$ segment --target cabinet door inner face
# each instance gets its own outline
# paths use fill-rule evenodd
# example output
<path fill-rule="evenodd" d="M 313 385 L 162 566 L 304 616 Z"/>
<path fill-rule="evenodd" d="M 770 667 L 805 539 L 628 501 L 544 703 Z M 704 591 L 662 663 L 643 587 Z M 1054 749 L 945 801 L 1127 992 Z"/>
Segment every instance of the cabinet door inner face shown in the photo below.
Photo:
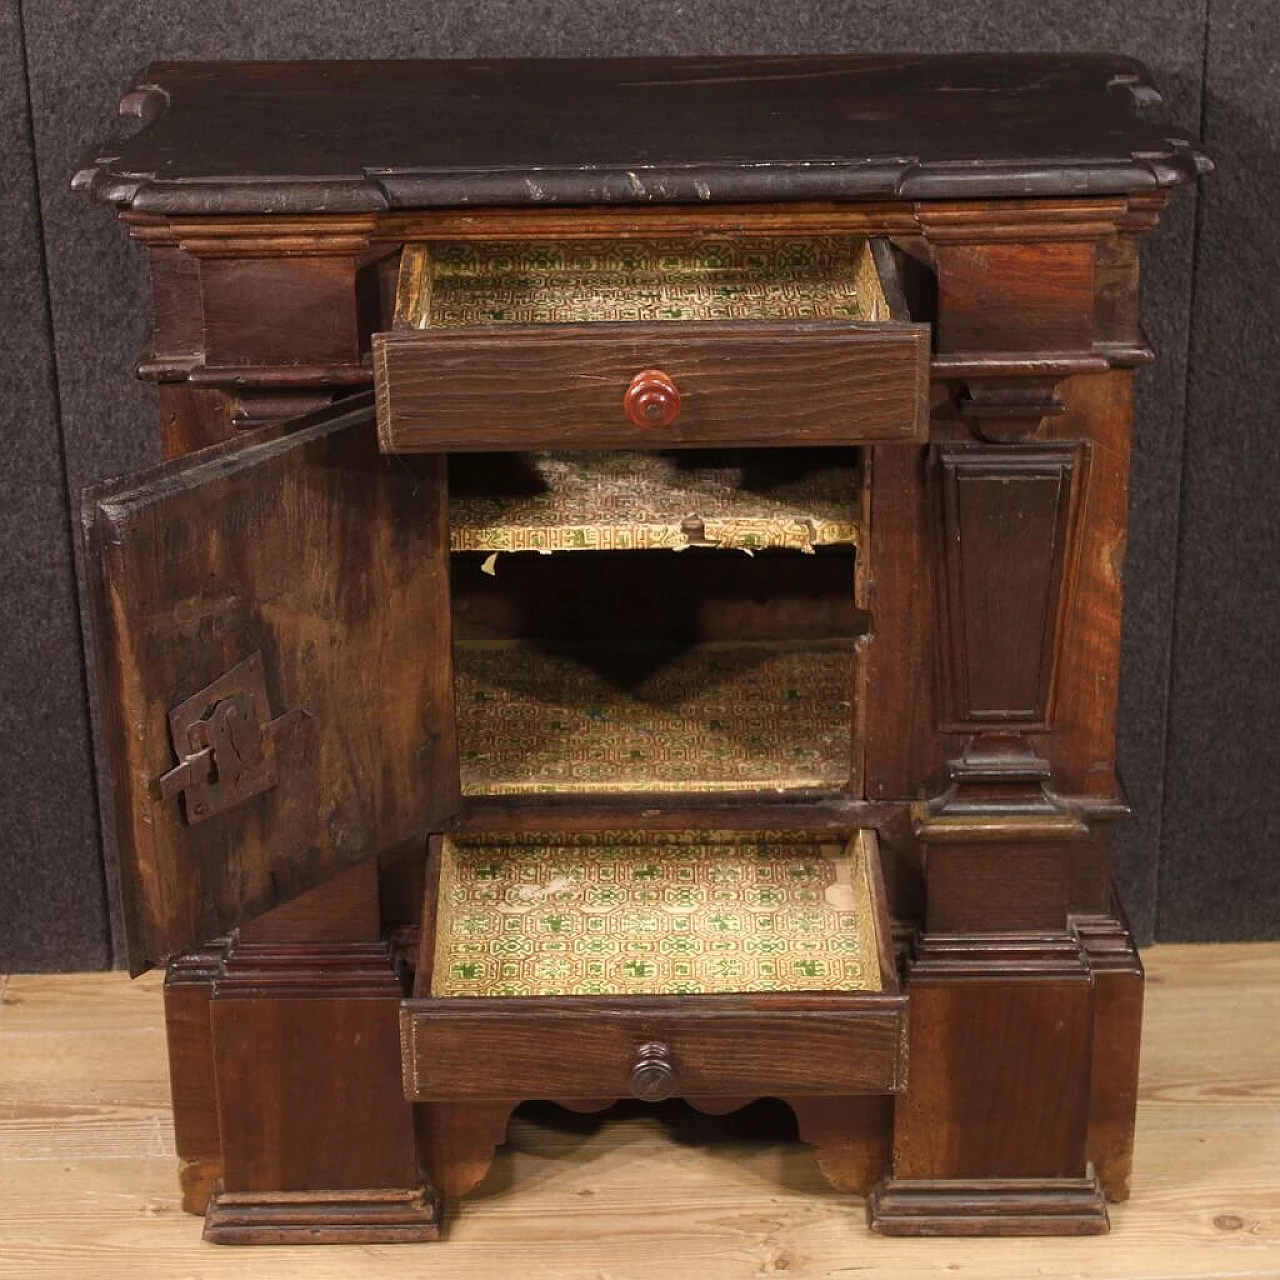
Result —
<path fill-rule="evenodd" d="M 342 874 L 355 863 L 418 843 L 456 809 L 457 783 L 448 626 L 448 560 L 443 467 L 437 459 L 408 462 L 378 453 L 371 402 L 366 398 L 254 432 L 89 491 L 85 504 L 86 557 L 107 782 L 113 804 L 130 966 L 135 972 L 218 936 Z"/>

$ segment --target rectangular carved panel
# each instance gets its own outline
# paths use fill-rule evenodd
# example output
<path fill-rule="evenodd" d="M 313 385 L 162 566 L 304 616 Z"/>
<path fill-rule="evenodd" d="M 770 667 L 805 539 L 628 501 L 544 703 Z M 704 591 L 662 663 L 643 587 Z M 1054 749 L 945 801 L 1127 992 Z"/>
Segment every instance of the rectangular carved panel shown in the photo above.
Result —
<path fill-rule="evenodd" d="M 940 445 L 935 454 L 941 479 L 941 615 L 942 727 L 959 731 L 987 728 L 1048 728 L 1060 613 L 1070 549 L 1072 514 L 1080 464 L 1080 445 L 1055 443 L 1017 446 Z"/>

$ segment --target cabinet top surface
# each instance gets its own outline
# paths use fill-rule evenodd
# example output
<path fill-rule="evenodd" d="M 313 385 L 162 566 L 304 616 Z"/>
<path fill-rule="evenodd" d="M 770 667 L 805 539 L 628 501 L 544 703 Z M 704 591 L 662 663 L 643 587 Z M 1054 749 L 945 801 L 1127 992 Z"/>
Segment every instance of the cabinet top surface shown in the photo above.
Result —
<path fill-rule="evenodd" d="M 1138 117 L 1134 107 L 1159 101 L 1143 65 L 1112 55 L 855 56 L 851 57 L 471 61 L 156 63 L 141 74 L 120 108 L 143 123 L 137 134 L 96 150 L 76 178 L 76 185 L 122 208 L 167 215 L 360 212 L 429 207 L 990 198 L 1117 194 L 1189 182 L 1209 164 L 1192 141 Z"/>

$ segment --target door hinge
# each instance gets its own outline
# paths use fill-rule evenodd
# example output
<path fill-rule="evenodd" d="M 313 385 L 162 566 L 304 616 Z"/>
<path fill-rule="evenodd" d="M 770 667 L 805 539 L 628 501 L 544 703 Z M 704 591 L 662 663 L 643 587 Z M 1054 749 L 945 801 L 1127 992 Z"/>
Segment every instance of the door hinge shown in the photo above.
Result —
<path fill-rule="evenodd" d="M 186 822 L 194 824 L 237 806 L 277 785 L 275 745 L 279 735 L 307 713 L 295 709 L 273 718 L 270 713 L 261 652 L 256 652 L 169 711 L 170 734 L 179 763 L 155 780 L 153 791 L 158 798 L 168 800 L 182 794 Z"/>

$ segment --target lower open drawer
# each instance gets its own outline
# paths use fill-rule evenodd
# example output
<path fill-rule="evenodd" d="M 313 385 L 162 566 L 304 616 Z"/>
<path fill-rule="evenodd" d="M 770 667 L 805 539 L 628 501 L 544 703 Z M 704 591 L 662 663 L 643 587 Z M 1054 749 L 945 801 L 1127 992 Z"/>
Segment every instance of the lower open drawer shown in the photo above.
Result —
<path fill-rule="evenodd" d="M 401 1008 L 405 1094 L 412 1100 L 778 1095 L 896 1092 L 906 1086 L 906 996 L 898 989 L 874 832 L 860 831 L 847 838 L 790 832 L 635 832 L 442 838 L 432 842 L 414 996 Z"/>

